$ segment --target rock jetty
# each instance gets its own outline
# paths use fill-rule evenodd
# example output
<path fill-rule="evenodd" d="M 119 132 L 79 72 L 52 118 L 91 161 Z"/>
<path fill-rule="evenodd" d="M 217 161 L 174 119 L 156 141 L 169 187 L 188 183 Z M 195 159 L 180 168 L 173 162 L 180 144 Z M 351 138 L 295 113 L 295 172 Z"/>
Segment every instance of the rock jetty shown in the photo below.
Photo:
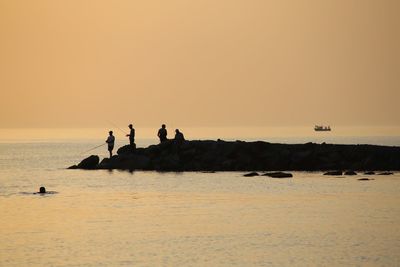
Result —
<path fill-rule="evenodd" d="M 134 170 L 177 171 L 277 171 L 281 170 L 292 171 L 330 171 L 334 170 L 375 171 L 400 171 L 400 147 L 379 146 L 371 145 L 345 145 L 308 143 L 304 144 L 277 144 L 259 141 L 254 142 L 213 140 L 175 142 L 171 140 L 157 145 L 152 145 L 146 148 L 139 148 L 133 149 L 127 145 L 118 149 L 117 154 L 111 158 L 105 158 L 101 162 L 98 156 L 92 155 L 76 165 L 69 167 L 73 169 L 111 169 Z"/>

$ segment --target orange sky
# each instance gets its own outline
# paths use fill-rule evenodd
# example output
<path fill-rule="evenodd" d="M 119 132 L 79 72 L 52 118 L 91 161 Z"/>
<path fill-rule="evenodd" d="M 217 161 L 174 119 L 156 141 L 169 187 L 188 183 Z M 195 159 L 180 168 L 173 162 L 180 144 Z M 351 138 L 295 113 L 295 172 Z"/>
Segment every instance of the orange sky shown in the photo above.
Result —
<path fill-rule="evenodd" d="M 29 0 L 0 0 L 0 127 L 101 127 L 109 121 L 122 126 L 132 121 L 136 126 L 158 126 L 162 122 L 169 124 L 187 126 L 272 126 L 313 125 L 317 123 L 336 125 L 400 125 L 400 15 L 400 1 L 310 0 L 277 1 L 257 0 L 147 1 Z"/>

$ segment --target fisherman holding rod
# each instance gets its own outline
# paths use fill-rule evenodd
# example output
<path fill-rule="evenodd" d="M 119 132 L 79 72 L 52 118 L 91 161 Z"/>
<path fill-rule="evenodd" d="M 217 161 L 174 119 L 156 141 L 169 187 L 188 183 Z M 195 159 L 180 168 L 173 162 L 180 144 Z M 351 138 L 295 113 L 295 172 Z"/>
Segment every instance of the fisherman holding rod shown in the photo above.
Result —
<path fill-rule="evenodd" d="M 112 153 L 114 146 L 115 141 L 115 137 L 113 135 L 113 131 L 109 131 L 109 135 L 106 141 L 105 141 L 108 145 L 108 150 L 110 154 L 110 158 L 112 157 Z"/>
<path fill-rule="evenodd" d="M 136 148 L 135 141 L 135 129 L 134 129 L 132 124 L 129 124 L 130 133 L 125 135 L 130 138 L 129 139 L 129 140 L 131 148 L 134 149 Z"/>

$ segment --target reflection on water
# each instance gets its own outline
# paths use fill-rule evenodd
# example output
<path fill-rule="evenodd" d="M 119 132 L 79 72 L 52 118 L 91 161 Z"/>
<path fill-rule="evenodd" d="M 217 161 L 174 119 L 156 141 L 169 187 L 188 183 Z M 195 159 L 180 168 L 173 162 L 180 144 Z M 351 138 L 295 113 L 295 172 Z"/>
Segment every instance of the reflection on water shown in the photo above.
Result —
<path fill-rule="evenodd" d="M 74 152 L 54 144 L 41 147 L 16 148 L 18 152 L 9 157 L 11 147 L 0 146 L 0 156 L 3 160 L 0 169 L 0 211 L 1 217 L 0 266 L 307 266 L 311 265 L 334 266 L 396 266 L 400 260 L 400 174 L 389 176 L 367 176 L 374 181 L 358 181 L 363 175 L 339 179 L 323 176 L 319 173 L 294 172 L 294 179 L 275 179 L 263 177 L 243 177 L 241 173 L 230 172 L 216 173 L 175 173 L 63 170 L 60 166 L 67 165 L 61 154 L 72 160 Z M 59 193 L 42 196 L 33 194 L 40 186 Z M 19 192 L 32 192 L 25 195 Z"/>

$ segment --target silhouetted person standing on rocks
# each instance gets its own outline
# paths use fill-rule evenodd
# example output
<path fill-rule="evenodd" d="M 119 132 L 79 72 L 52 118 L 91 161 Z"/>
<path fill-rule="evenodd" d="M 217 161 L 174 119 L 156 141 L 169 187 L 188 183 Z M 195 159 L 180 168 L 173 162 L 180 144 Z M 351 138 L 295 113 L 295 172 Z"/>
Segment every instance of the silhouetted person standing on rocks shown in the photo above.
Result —
<path fill-rule="evenodd" d="M 129 124 L 130 134 L 125 135 L 129 137 L 130 145 L 133 148 L 135 148 L 135 129 L 134 129 L 132 124 Z"/>
<path fill-rule="evenodd" d="M 184 141 L 185 140 L 184 137 L 183 133 L 178 130 L 180 129 L 176 129 L 175 132 L 176 133 L 175 136 L 174 140 L 180 142 Z"/>
<path fill-rule="evenodd" d="M 109 131 L 109 135 L 106 141 L 106 142 L 108 145 L 108 150 L 110 154 L 110 159 L 112 156 L 112 151 L 114 147 L 115 137 L 113 136 L 113 132 L 111 131 Z"/>
<path fill-rule="evenodd" d="M 167 134 L 166 125 L 164 124 L 162 124 L 162 128 L 159 129 L 158 134 L 157 134 L 160 140 L 160 143 L 162 143 L 166 141 L 167 139 Z"/>

